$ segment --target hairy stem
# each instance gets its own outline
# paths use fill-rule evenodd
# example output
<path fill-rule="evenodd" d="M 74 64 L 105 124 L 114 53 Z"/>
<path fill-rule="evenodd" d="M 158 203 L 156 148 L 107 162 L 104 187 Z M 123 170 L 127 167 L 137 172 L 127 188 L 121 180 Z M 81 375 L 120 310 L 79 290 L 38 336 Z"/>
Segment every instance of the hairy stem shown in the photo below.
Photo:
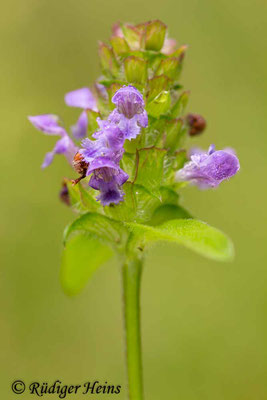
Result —
<path fill-rule="evenodd" d="M 139 259 L 127 260 L 123 267 L 122 273 L 123 275 L 123 290 L 124 312 L 126 339 L 127 367 L 129 400 L 143 400 L 142 362 L 141 355 L 141 343 L 140 320 L 140 285 L 142 270 L 142 261 Z"/>

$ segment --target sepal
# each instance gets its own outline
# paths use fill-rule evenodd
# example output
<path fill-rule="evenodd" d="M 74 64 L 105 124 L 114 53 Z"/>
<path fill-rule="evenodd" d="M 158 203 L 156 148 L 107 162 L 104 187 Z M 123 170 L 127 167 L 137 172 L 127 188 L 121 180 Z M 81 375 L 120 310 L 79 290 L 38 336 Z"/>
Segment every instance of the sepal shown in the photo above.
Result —
<path fill-rule="evenodd" d="M 165 24 L 158 20 L 154 20 L 156 21 L 151 21 L 146 24 L 145 35 L 145 49 L 147 50 L 160 51 L 164 43 L 167 27 Z"/>
<path fill-rule="evenodd" d="M 119 66 L 114 55 L 112 48 L 100 41 L 99 46 L 99 53 L 100 61 L 103 73 L 108 76 L 110 76 L 117 77 L 118 75 L 119 70 Z"/>
<path fill-rule="evenodd" d="M 146 61 L 141 58 L 140 58 L 133 56 L 128 56 L 124 61 L 124 68 L 126 80 L 130 83 L 138 84 L 141 85 L 145 85 L 147 78 L 147 65 Z"/>

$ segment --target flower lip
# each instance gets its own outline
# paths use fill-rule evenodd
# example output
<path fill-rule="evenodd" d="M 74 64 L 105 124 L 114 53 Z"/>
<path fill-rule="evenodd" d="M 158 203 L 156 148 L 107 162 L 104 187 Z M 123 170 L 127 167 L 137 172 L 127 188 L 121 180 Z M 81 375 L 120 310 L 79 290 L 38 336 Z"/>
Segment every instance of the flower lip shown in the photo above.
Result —
<path fill-rule="evenodd" d="M 108 157 L 98 157 L 90 163 L 90 164 L 87 171 L 87 176 L 96 171 L 96 177 L 106 182 L 108 182 L 115 179 L 115 180 L 119 186 L 123 185 L 127 180 L 129 177 L 119 166 L 118 164 L 117 164 Z"/>
<path fill-rule="evenodd" d="M 106 187 L 101 190 L 99 195 L 96 199 L 101 202 L 102 206 L 108 206 L 111 204 L 118 204 L 122 201 L 125 194 L 125 193 L 112 183 L 107 185 L 106 186 Z"/>
<path fill-rule="evenodd" d="M 91 109 L 95 111 L 97 111 L 96 101 L 90 89 L 86 87 L 85 87 L 67 93 L 65 96 L 65 102 L 68 106 L 81 108 L 85 110 L 86 109 Z"/>
<path fill-rule="evenodd" d="M 59 125 L 59 117 L 53 114 L 41 114 L 43 115 L 31 116 L 28 117 L 29 121 L 33 124 L 35 128 L 41 131 L 46 134 L 53 135 L 57 135 L 62 136 L 66 133 L 64 128 L 63 127 Z"/>

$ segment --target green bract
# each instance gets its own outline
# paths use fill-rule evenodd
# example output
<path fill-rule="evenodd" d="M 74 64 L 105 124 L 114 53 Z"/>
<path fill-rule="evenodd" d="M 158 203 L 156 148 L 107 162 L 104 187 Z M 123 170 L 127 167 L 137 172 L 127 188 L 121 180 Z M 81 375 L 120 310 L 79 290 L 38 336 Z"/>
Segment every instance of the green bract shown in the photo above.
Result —
<path fill-rule="evenodd" d="M 123 185 L 124 201 L 117 205 L 103 206 L 95 199 L 96 192 L 88 187 L 86 179 L 75 186 L 66 180 L 71 206 L 79 216 L 65 231 L 64 239 L 65 247 L 63 258 L 61 280 L 66 293 L 77 294 L 95 269 L 114 254 L 122 258 L 137 257 L 151 243 L 157 241 L 166 241 L 175 242 L 213 260 L 226 261 L 233 257 L 233 247 L 229 239 L 221 232 L 194 218 L 183 208 L 179 205 L 179 189 L 187 184 L 175 182 L 175 172 L 182 168 L 187 159 L 183 144 L 187 136 L 189 129 L 185 114 L 185 110 L 190 93 L 181 89 L 180 78 L 186 46 L 165 50 L 167 44 L 166 27 L 161 21 L 152 21 L 134 26 L 127 24 L 116 27 L 108 45 L 101 42 L 99 46 L 99 52 L 102 74 L 93 87 L 99 112 L 88 111 L 89 130 L 90 136 L 95 130 L 97 117 L 106 118 L 114 108 L 111 99 L 115 92 L 124 85 L 133 85 L 142 93 L 145 103 L 145 108 L 149 119 L 147 128 L 142 128 L 140 135 L 135 139 L 125 143 L 125 152 L 121 161 L 121 167 L 129 176 L 129 180 Z"/>

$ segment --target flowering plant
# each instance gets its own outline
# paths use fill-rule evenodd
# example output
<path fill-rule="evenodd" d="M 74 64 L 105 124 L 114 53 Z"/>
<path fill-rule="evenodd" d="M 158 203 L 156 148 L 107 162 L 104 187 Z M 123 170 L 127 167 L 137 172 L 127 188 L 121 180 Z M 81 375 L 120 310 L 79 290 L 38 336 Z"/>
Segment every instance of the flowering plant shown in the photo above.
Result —
<path fill-rule="evenodd" d="M 72 207 L 78 216 L 66 229 L 64 235 L 64 249 L 61 276 L 63 288 L 69 294 L 77 294 L 97 268 L 115 254 L 122 268 L 124 296 L 129 397 L 136 400 L 143 398 L 141 361 L 139 300 L 141 275 L 145 250 L 152 243 L 158 241 L 172 241 L 184 246 L 204 256 L 221 261 L 230 260 L 233 255 L 233 244 L 222 232 L 193 217 L 179 203 L 179 192 L 190 183 L 202 189 L 215 188 L 223 181 L 235 175 L 239 169 L 239 160 L 232 149 L 216 150 L 212 144 L 208 151 L 193 149 L 187 152 L 184 147 L 186 139 L 199 134 L 205 129 L 206 123 L 203 117 L 197 114 L 184 114 L 190 93 L 181 87 L 180 78 L 186 46 L 177 46 L 176 41 L 167 37 L 166 25 L 157 20 L 136 25 L 124 24 L 114 26 L 109 46 L 100 42 L 99 54 L 103 74 L 90 89 L 86 87 L 68 93 L 64 99 L 68 106 L 81 108 L 81 113 L 76 124 L 70 128 L 72 139 L 56 115 L 50 114 L 28 117 L 35 127 L 46 134 L 60 136 L 52 151 L 47 153 L 42 166 L 47 168 L 56 154 L 63 154 L 79 176 L 64 180 L 60 196 L 65 203 Z"/>

